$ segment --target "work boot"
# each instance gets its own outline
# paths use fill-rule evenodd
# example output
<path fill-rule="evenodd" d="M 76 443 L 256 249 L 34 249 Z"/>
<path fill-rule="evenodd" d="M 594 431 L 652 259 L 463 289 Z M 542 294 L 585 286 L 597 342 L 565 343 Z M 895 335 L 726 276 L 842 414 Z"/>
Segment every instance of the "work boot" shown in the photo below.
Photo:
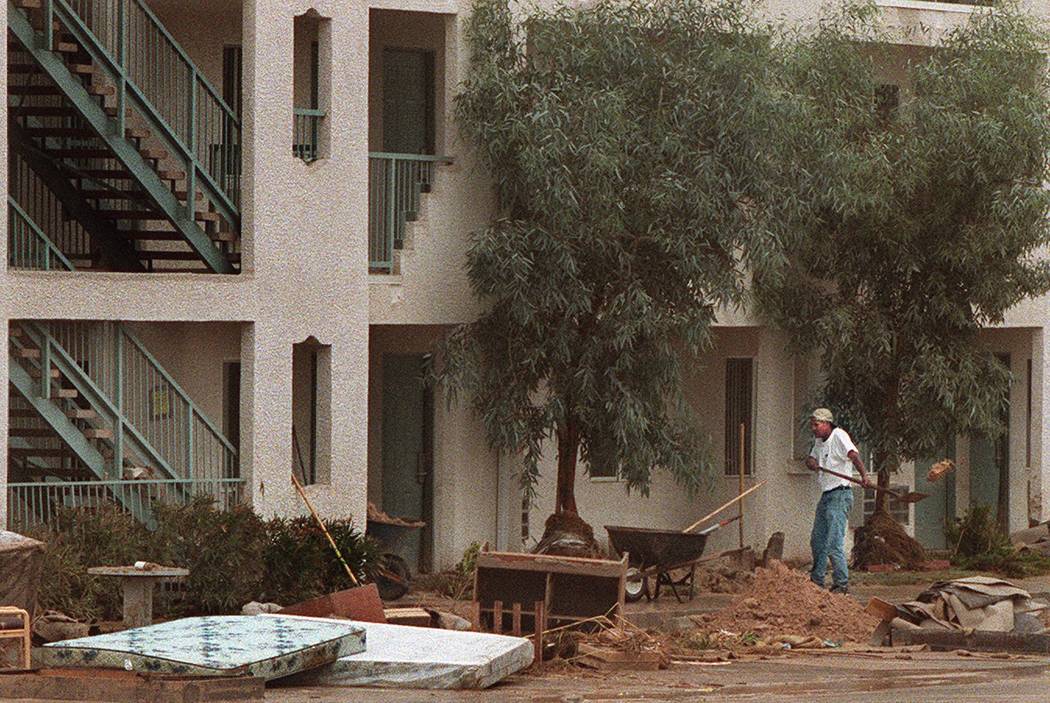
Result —
<path fill-rule="evenodd" d="M 833 586 L 830 590 L 831 593 L 841 594 L 844 595 L 848 595 L 849 591 L 848 590 L 848 586 L 845 585 L 841 586 Z"/>

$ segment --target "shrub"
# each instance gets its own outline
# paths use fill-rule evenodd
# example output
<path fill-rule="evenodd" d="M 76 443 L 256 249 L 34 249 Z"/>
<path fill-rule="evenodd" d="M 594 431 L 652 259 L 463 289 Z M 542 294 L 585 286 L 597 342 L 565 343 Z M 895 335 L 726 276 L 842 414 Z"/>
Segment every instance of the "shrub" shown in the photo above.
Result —
<path fill-rule="evenodd" d="M 156 506 L 155 513 L 157 528 L 152 532 L 116 508 L 67 510 L 60 513 L 55 522 L 32 535 L 47 543 L 42 584 L 38 600 L 40 609 L 56 609 L 80 620 L 119 619 L 122 608 L 121 591 L 114 580 L 87 575 L 88 567 L 103 565 L 125 565 L 141 560 L 186 567 L 191 572 L 173 598 L 161 591 L 155 604 L 156 617 L 238 612 L 243 604 L 252 600 L 270 600 L 286 605 L 353 585 L 320 529 L 308 518 L 262 520 L 248 506 L 219 511 L 208 497 L 200 497 L 183 506 Z M 380 551 L 377 544 L 357 530 L 350 520 L 332 520 L 325 523 L 353 572 L 365 582 L 373 576 Z"/>
<path fill-rule="evenodd" d="M 266 523 L 265 580 L 261 596 L 265 600 L 286 604 L 351 587 L 352 583 L 323 533 L 312 519 L 303 517 L 289 519 L 275 518 Z M 328 520 L 325 525 L 350 568 L 359 579 L 366 581 L 372 578 L 379 555 L 378 545 L 358 531 L 349 520 Z"/>
<path fill-rule="evenodd" d="M 946 538 L 953 551 L 950 558 L 952 564 L 963 569 L 994 572 L 1015 578 L 1020 578 L 1044 574 L 1050 571 L 1050 558 L 1028 551 L 1018 551 L 1000 529 L 992 509 L 987 506 L 976 506 L 963 516 L 947 523 L 946 528 Z"/>
<path fill-rule="evenodd" d="M 249 507 L 239 506 L 227 511 L 216 510 L 210 497 L 200 496 L 182 506 L 160 506 L 156 508 L 157 529 L 152 536 L 151 561 L 187 567 L 190 573 L 185 582 L 185 610 L 194 614 L 208 613 L 215 614 L 237 613 L 246 602 L 257 599 L 265 579 L 265 524 Z"/>

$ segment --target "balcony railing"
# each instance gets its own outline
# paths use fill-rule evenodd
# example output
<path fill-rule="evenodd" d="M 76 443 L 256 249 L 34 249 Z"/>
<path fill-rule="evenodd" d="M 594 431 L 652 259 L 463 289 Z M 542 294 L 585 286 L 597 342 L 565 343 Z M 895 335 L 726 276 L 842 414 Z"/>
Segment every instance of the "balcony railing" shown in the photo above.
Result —
<path fill-rule="evenodd" d="M 244 478 L 208 479 L 194 479 L 81 481 L 59 481 L 32 483 L 11 483 L 7 485 L 8 529 L 19 531 L 50 523 L 62 510 L 77 508 L 94 508 L 111 507 L 129 513 L 128 505 L 152 506 L 159 503 L 184 503 L 187 496 L 208 495 L 213 497 L 218 508 L 229 509 L 243 501 Z"/>
<path fill-rule="evenodd" d="M 305 108 L 293 108 L 293 155 L 307 163 L 317 160 L 319 156 L 319 138 L 322 121 L 326 115 L 325 110 Z"/>
<path fill-rule="evenodd" d="M 369 154 L 369 268 L 371 272 L 392 273 L 394 266 L 394 251 L 401 248 L 404 242 L 406 223 L 415 220 L 418 215 L 422 193 L 429 192 L 434 179 L 435 165 L 440 164 L 452 164 L 452 158 L 445 156 L 375 152 Z"/>

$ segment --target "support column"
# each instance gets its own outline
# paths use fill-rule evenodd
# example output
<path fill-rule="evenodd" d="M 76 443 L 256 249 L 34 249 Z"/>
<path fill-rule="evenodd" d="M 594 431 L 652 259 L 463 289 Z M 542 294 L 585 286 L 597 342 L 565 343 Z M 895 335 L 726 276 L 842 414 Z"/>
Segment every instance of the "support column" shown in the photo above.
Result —
<path fill-rule="evenodd" d="M 1050 486 L 1050 458 L 1047 453 L 1050 448 L 1050 425 L 1046 421 L 1047 401 L 1050 397 L 1050 356 L 1047 352 L 1048 336 L 1044 327 L 1033 329 L 1031 347 L 1032 368 L 1031 451 L 1031 488 L 1033 501 L 1037 507 L 1036 516 L 1041 522 L 1050 518 L 1050 510 L 1046 500 L 1046 488 Z"/>

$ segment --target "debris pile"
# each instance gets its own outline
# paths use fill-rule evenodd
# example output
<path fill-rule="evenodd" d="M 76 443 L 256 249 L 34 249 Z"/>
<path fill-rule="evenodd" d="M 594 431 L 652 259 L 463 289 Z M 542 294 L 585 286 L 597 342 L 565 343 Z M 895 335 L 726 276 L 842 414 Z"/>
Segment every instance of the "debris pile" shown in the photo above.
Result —
<path fill-rule="evenodd" d="M 736 597 L 729 607 L 705 619 L 704 628 L 710 630 L 725 630 L 738 633 L 753 632 L 761 639 L 774 635 L 812 636 L 837 642 L 847 641 L 866 642 L 879 620 L 867 613 L 859 603 L 847 596 L 830 593 L 813 584 L 802 572 L 794 571 L 779 561 L 772 561 L 768 568 L 758 568 L 751 588 Z"/>
<path fill-rule="evenodd" d="M 588 620 L 580 626 L 562 630 L 549 638 L 544 657 L 555 657 L 580 666 L 598 669 L 664 669 L 670 665 L 671 651 L 664 640 L 639 628 L 621 617 L 615 622 L 604 615 Z"/>
<path fill-rule="evenodd" d="M 906 570 L 919 570 L 928 559 L 921 544 L 911 537 L 895 519 L 886 512 L 875 512 L 855 533 L 855 542 L 851 556 L 851 562 L 857 569 L 865 569 L 872 565 L 895 564 Z"/>
<path fill-rule="evenodd" d="M 698 591 L 718 593 L 738 593 L 744 591 L 754 583 L 755 575 L 752 570 L 739 568 L 729 563 L 717 563 L 709 566 L 698 567 L 695 576 L 695 586 Z"/>
<path fill-rule="evenodd" d="M 892 626 L 896 629 L 967 630 L 994 632 L 1014 632 L 1020 634 L 1034 634 L 1043 632 L 1044 626 L 1038 615 L 1048 608 L 1047 604 L 1033 599 L 1028 592 L 1007 581 L 983 576 L 976 576 L 934 583 L 914 600 L 896 606 Z"/>

